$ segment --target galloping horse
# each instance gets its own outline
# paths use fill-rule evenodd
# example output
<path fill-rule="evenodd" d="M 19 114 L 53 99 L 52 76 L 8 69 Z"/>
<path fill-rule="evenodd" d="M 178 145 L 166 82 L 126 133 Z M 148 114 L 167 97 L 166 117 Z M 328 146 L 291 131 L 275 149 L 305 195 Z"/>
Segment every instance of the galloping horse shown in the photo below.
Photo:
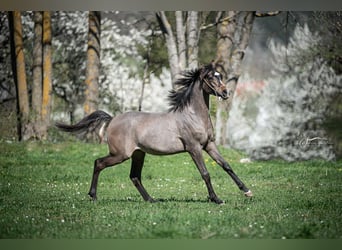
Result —
<path fill-rule="evenodd" d="M 174 83 L 178 88 L 170 91 L 168 98 L 171 106 L 167 113 L 128 112 L 113 117 L 102 111 L 96 111 L 82 119 L 79 123 L 72 125 L 57 123 L 56 126 L 60 129 L 67 132 L 81 132 L 86 130 L 90 127 L 100 127 L 107 126 L 107 141 L 110 153 L 106 156 L 95 160 L 91 186 L 88 194 L 92 199 L 96 200 L 98 178 L 101 171 L 107 167 L 116 165 L 131 158 L 130 178 L 133 183 L 145 201 L 155 201 L 147 192 L 142 184 L 141 177 L 145 154 L 168 155 L 183 152 L 188 152 L 195 163 L 207 187 L 210 201 L 219 204 L 223 202 L 215 193 L 202 155 L 202 150 L 206 151 L 216 163 L 220 165 L 230 176 L 239 188 L 247 197 L 251 197 L 252 193 L 237 176 L 229 165 L 220 154 L 214 141 L 213 127 L 209 113 L 209 94 L 227 99 L 228 95 L 226 87 L 222 82 L 220 73 L 216 72 L 214 63 L 197 69 L 183 72 L 182 77 Z"/>

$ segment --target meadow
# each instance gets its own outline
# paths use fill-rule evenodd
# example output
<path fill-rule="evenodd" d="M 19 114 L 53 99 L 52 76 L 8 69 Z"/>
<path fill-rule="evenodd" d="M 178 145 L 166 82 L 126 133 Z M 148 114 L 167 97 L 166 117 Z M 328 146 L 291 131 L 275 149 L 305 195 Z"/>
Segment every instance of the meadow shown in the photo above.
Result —
<path fill-rule="evenodd" d="M 95 159 L 107 154 L 107 146 L 72 141 L 60 143 L 42 142 L 33 142 L 21 143 L 0 141 L 0 237 L 12 239 L 22 238 L 29 239 L 81 239 L 107 238 L 116 239 L 237 239 L 245 238 L 262 239 L 293 239 L 312 238 L 319 239 L 342 238 L 342 161 L 329 162 L 317 160 L 290 163 L 279 160 L 240 163 L 240 159 L 246 157 L 241 152 L 220 148 L 221 152 L 237 174 L 254 193 L 254 198 L 246 198 L 238 189 L 228 175 L 205 154 L 205 159 L 215 191 L 225 202 L 221 206 L 207 201 L 207 189 L 197 169 L 187 154 L 160 157 L 147 155 L 142 175 L 143 182 L 150 195 L 160 201 L 155 203 L 145 203 L 129 178 L 130 160 L 112 168 L 108 168 L 101 173 L 99 181 L 97 202 L 91 202 L 87 196 Z"/>

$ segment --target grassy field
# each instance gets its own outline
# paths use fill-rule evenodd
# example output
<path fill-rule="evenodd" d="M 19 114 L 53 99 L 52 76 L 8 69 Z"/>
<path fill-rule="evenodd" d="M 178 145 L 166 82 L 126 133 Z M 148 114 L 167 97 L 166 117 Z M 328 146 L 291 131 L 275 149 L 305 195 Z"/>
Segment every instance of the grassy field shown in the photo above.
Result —
<path fill-rule="evenodd" d="M 326 162 L 318 160 L 292 163 L 277 161 L 242 163 L 238 161 L 245 156 L 238 152 L 221 148 L 223 154 L 238 175 L 254 193 L 254 197 L 250 199 L 244 197 L 227 174 L 205 154 L 205 158 L 216 193 L 226 202 L 222 205 L 207 202 L 207 191 L 198 171 L 187 154 L 161 157 L 147 156 L 143 173 L 143 182 L 150 195 L 161 201 L 153 204 L 144 202 L 128 177 L 130 165 L 128 161 L 114 168 L 109 168 L 101 172 L 98 189 L 98 199 L 96 203 L 90 202 L 87 196 L 93 167 L 93 161 L 107 153 L 106 145 L 85 144 L 78 142 L 56 143 L 14 143 L 0 142 L 0 234 L 1 238 L 113 238 L 117 239 L 138 238 L 161 238 L 196 239 L 273 238 L 277 239 L 300 238 L 342 238 L 342 161 Z"/>

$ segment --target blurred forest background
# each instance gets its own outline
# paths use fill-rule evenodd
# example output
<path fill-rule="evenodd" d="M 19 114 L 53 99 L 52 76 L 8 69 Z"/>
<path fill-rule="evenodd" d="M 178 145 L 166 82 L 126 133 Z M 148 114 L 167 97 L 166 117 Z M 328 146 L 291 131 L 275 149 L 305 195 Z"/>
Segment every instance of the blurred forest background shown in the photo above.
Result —
<path fill-rule="evenodd" d="M 0 141 L 47 140 L 56 141 L 64 139 L 53 127 L 55 120 L 73 123 L 97 109 L 102 109 L 114 115 L 131 110 L 139 110 L 164 113 L 168 108 L 167 95 L 177 77 L 182 70 L 207 64 L 214 60 L 228 85 L 231 95 L 228 101 L 223 102 L 211 96 L 211 114 L 215 128 L 217 143 L 246 152 L 253 159 L 263 159 L 279 158 L 291 161 L 318 158 L 333 160 L 342 156 L 342 52 L 341 48 L 342 12 L 246 12 L 242 11 L 200 12 L 195 11 L 145 12 L 111 11 L 107 12 L 79 11 L 28 12 L 0 12 Z"/>

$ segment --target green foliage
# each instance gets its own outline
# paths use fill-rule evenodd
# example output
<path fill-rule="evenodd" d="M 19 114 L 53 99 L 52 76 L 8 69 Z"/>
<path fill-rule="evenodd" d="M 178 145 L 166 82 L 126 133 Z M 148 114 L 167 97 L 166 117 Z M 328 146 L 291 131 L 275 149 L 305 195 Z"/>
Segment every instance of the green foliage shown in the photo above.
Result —
<path fill-rule="evenodd" d="M 201 33 L 199 41 L 199 64 L 207 64 L 209 63 L 216 58 L 217 42 L 217 34 L 216 25 L 201 31 Z M 208 13 L 206 12 L 200 12 L 201 16 L 202 24 L 210 24 L 215 23 L 215 19 L 217 12 L 212 11 Z"/>
<path fill-rule="evenodd" d="M 99 179 L 98 194 L 98 201 L 94 203 L 89 201 L 87 196 L 92 170 L 93 160 L 107 153 L 106 145 L 85 144 L 76 142 L 70 143 L 8 143 L 0 142 L 0 171 L 1 178 L 0 187 L 1 192 L 0 201 L 0 238 L 7 238 L 197 238 L 341 238 L 342 204 L 340 197 L 341 192 L 342 162 L 313 161 L 290 163 L 282 161 L 256 162 L 245 164 L 238 162 L 243 155 L 239 152 L 222 149 L 223 156 L 229 160 L 235 171 L 251 189 L 256 196 L 251 199 L 245 198 L 225 173 L 206 155 L 204 156 L 216 193 L 226 202 L 222 206 L 207 202 L 207 193 L 203 182 L 196 168 L 187 154 L 161 157 L 147 155 L 143 176 L 145 187 L 153 197 L 162 201 L 153 204 L 144 202 L 129 179 L 129 161 L 116 167 L 104 170 Z"/>
<path fill-rule="evenodd" d="M 138 53 L 142 56 L 144 60 L 149 62 L 149 72 L 153 72 L 155 75 L 159 77 L 161 73 L 164 66 L 168 65 L 168 56 L 164 38 L 161 36 L 154 35 L 150 35 L 148 47 L 142 45 L 138 45 L 137 47 Z"/>

